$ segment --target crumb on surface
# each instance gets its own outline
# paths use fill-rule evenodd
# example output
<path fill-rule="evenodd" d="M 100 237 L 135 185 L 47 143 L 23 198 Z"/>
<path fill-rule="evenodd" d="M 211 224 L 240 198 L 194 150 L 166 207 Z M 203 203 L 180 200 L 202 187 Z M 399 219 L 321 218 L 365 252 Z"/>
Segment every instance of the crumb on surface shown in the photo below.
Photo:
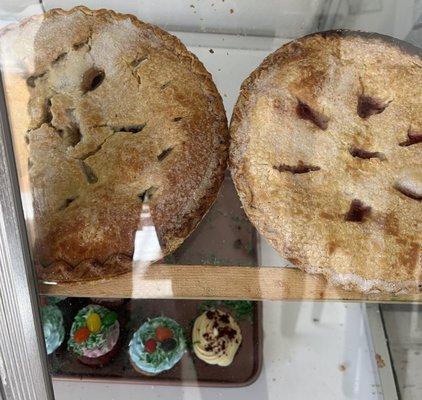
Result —
<path fill-rule="evenodd" d="M 230 14 L 233 14 L 234 13 L 234 9 L 231 8 L 230 10 Z"/>
<path fill-rule="evenodd" d="M 214 50 L 213 49 L 209 49 L 209 52 L 212 54 L 214 54 Z"/>
<path fill-rule="evenodd" d="M 241 238 L 240 240 L 239 238 L 235 240 L 233 244 L 233 247 L 236 249 L 240 249 L 242 247 L 242 243 Z"/>
<path fill-rule="evenodd" d="M 385 367 L 385 362 L 381 356 L 380 354 L 376 353 L 375 356 L 376 361 L 377 365 L 378 368 L 382 368 Z"/>
<path fill-rule="evenodd" d="M 347 365 L 345 363 L 341 363 L 338 368 L 340 372 L 345 372 L 347 368 Z"/>

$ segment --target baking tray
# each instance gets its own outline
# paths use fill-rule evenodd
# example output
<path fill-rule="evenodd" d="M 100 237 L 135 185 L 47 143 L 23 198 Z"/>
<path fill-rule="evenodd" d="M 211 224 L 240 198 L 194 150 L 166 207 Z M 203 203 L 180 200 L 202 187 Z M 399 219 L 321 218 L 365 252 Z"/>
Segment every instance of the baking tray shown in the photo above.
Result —
<path fill-rule="evenodd" d="M 188 352 L 174 368 L 155 377 L 148 377 L 136 373 L 130 365 L 127 351 L 129 342 L 133 333 L 147 318 L 162 315 L 175 319 L 184 328 L 189 337 L 192 322 L 200 313 L 199 308 L 202 302 L 198 300 L 152 300 L 130 299 L 117 311 L 122 321 L 121 350 L 115 359 L 109 364 L 101 368 L 95 369 L 85 366 L 76 361 L 75 357 L 66 350 L 67 336 L 64 343 L 49 359 L 49 366 L 52 376 L 57 379 L 85 380 L 166 385 L 187 385 L 229 387 L 237 387 L 249 385 L 259 376 L 262 362 L 262 303 L 253 303 L 253 311 L 251 320 L 239 321 L 243 339 L 242 344 L 232 364 L 227 367 L 211 366 L 198 359 L 192 352 Z M 239 265 L 252 266 L 257 264 L 256 233 L 243 211 L 229 174 L 227 173 L 215 204 L 193 233 L 176 252 L 166 258 L 165 263 L 186 264 L 194 264 Z M 64 314 L 67 333 L 72 321 L 78 310 L 90 303 L 88 298 L 69 298 L 58 304 Z"/>
<path fill-rule="evenodd" d="M 227 367 L 221 367 L 206 364 L 195 356 L 192 350 L 188 350 L 180 362 L 170 370 L 153 377 L 142 375 L 136 372 L 130 364 L 128 352 L 128 346 L 133 333 L 149 317 L 164 315 L 176 320 L 183 327 L 189 344 L 191 330 L 194 318 L 199 314 L 202 301 L 194 300 L 147 300 L 131 299 L 117 309 L 122 327 L 120 341 L 121 348 L 117 356 L 108 364 L 100 368 L 92 368 L 79 363 L 74 355 L 66 349 L 67 333 L 63 345 L 48 357 L 50 374 L 56 379 L 77 380 L 163 385 L 177 385 L 227 387 L 239 387 L 248 385 L 255 381 L 259 375 L 262 363 L 262 330 L 261 303 L 253 303 L 252 319 L 239 321 L 243 338 L 242 343 L 231 365 Z M 66 332 L 69 332 L 73 317 L 81 307 L 90 303 L 89 299 L 67 299 L 59 305 L 65 315 Z"/>

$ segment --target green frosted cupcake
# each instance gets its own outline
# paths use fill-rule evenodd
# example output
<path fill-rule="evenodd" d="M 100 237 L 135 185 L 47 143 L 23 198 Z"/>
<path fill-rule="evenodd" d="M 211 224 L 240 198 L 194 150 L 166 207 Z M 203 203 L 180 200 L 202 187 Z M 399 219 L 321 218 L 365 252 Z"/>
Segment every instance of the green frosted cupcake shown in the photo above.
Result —
<path fill-rule="evenodd" d="M 68 343 L 68 347 L 75 355 L 78 361 L 86 365 L 93 367 L 100 367 L 108 363 L 111 359 L 115 357 L 119 349 L 120 325 L 115 311 L 111 311 L 104 307 L 92 304 L 81 309 L 75 317 L 71 329 Z"/>
<path fill-rule="evenodd" d="M 186 344 L 183 331 L 179 324 L 172 319 L 165 317 L 159 317 L 150 319 L 146 322 L 135 332 L 129 345 L 129 353 L 131 362 L 134 369 L 138 372 L 145 375 L 156 375 L 162 372 L 170 369 L 180 361 L 186 351 Z"/>

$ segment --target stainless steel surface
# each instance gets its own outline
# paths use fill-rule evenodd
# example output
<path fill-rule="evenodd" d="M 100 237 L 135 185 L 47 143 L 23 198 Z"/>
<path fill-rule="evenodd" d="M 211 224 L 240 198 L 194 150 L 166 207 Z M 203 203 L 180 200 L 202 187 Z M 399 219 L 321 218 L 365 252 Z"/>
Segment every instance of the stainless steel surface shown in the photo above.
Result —
<path fill-rule="evenodd" d="M 397 384 L 399 393 L 399 398 L 405 400 L 415 400 L 421 398 L 422 388 L 422 317 L 422 307 L 417 305 L 381 305 L 380 307 L 390 351 Z"/>
<path fill-rule="evenodd" d="M 2 385 L 0 382 L 0 400 L 5 400 L 5 398 Z"/>
<path fill-rule="evenodd" d="M 5 102 L 2 79 L 0 74 L 0 188 L 0 339 L 0 372 L 4 394 L 7 400 L 48 400 L 54 398 L 50 379 L 47 372 L 43 333 L 41 327 L 34 273 L 31 263 L 28 242 L 26 235 L 25 227 L 13 152 L 12 143 Z"/>
<path fill-rule="evenodd" d="M 368 340 L 371 342 L 374 355 L 373 359 L 378 372 L 380 384 L 380 388 L 383 396 L 383 400 L 398 400 L 399 398 L 393 371 L 391 359 L 387 342 L 387 336 L 378 304 L 362 304 L 363 313 L 366 315 L 366 328 Z"/>

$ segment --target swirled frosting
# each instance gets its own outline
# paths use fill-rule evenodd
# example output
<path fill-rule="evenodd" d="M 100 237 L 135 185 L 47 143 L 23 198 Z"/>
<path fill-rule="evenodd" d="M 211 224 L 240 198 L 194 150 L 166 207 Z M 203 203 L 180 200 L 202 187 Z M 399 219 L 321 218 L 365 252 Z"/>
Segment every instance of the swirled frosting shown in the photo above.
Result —
<path fill-rule="evenodd" d="M 41 312 L 43 328 L 44 335 L 47 354 L 50 354 L 56 350 L 62 343 L 64 339 L 65 333 L 64 325 L 63 320 L 63 316 L 61 310 L 57 306 L 53 305 L 46 305 L 41 308 Z"/>
<path fill-rule="evenodd" d="M 172 368 L 182 357 L 186 351 L 186 344 L 182 329 L 179 324 L 170 318 L 164 317 L 159 317 L 146 321 L 134 334 L 129 345 L 129 353 L 131 360 L 137 368 L 150 374 L 156 374 Z M 155 338 L 155 334 L 158 327 L 165 327 L 170 329 L 173 334 L 173 338 L 176 342 L 175 348 L 170 351 L 165 351 L 161 346 L 159 342 L 157 347 L 153 353 L 148 353 L 145 348 L 145 344 L 147 340 Z"/>
<path fill-rule="evenodd" d="M 194 352 L 198 358 L 209 364 L 223 366 L 227 366 L 231 364 L 238 349 L 242 341 L 241 329 L 231 315 L 221 310 L 213 309 L 205 312 L 198 317 L 195 321 L 192 332 L 192 340 Z"/>

